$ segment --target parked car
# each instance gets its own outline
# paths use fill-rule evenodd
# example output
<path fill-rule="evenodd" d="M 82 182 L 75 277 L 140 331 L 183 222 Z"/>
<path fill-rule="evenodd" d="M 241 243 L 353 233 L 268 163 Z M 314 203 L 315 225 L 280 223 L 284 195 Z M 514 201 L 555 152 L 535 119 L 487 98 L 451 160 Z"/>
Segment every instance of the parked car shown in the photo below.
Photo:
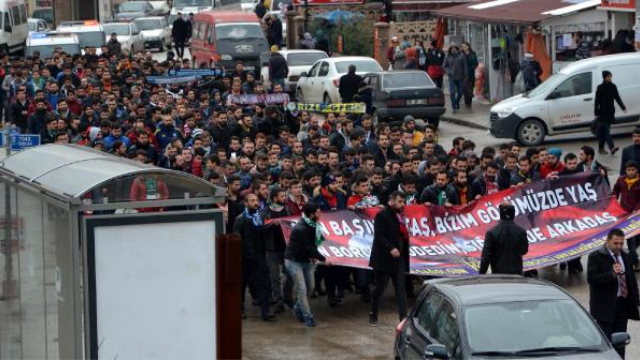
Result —
<path fill-rule="evenodd" d="M 26 47 L 25 56 L 32 56 L 35 51 L 40 52 L 40 58 L 43 59 L 51 57 L 56 48 L 61 48 L 63 52 L 72 55 L 80 54 L 81 52 L 78 36 L 74 34 L 61 34 L 53 32 L 42 32 L 29 35 L 26 41 Z"/>
<path fill-rule="evenodd" d="M 156 0 L 152 0 L 154 1 L 149 1 L 149 2 L 152 6 L 156 12 L 156 15 L 161 16 L 168 16 L 170 13 L 170 9 L 171 9 L 167 1 L 162 0 L 158 1 Z"/>
<path fill-rule="evenodd" d="M 299 77 L 301 73 L 309 71 L 314 63 L 318 60 L 328 58 L 328 55 L 324 51 L 316 50 L 280 50 L 279 53 L 286 59 L 289 70 L 288 76 L 285 80 L 285 92 L 295 93 Z M 269 75 L 269 60 L 273 52 L 266 52 L 261 55 L 261 72 L 260 77 L 266 88 L 270 88 L 271 86 Z"/>
<path fill-rule="evenodd" d="M 27 8 L 24 0 L 18 0 L 16 1 L 0 1 L 0 14 L 3 18 L 3 26 L 0 26 L 0 52 L 11 53 L 21 52 L 25 49 L 25 45 L 28 34 L 28 27 Z"/>
<path fill-rule="evenodd" d="M 144 17 L 133 20 L 141 32 L 144 42 L 145 48 L 158 48 L 160 52 L 164 51 L 165 46 L 171 49 L 171 31 L 165 17 Z"/>
<path fill-rule="evenodd" d="M 28 18 L 28 35 L 39 32 L 49 31 L 50 29 L 46 21 L 42 19 L 30 18 Z"/>
<path fill-rule="evenodd" d="M 364 81 L 372 88 L 373 99 L 372 103 L 373 115 L 373 123 L 376 124 L 380 121 L 391 120 L 402 121 L 406 115 L 410 115 L 427 120 L 439 117 L 446 112 L 444 92 L 436 86 L 424 71 L 412 70 L 406 71 L 387 71 L 379 73 L 372 73 L 364 75 Z"/>
<path fill-rule="evenodd" d="M 143 17 L 156 16 L 159 12 L 153 7 L 149 1 L 130 1 L 119 4 L 117 7 L 116 16 L 115 14 L 114 19 L 119 20 L 131 20 L 135 19 L 139 17 Z"/>
<path fill-rule="evenodd" d="M 640 102 L 635 99 L 640 98 L 640 53 L 630 53 L 596 57 L 574 62 L 549 78 L 532 91 L 502 101 L 491 108 L 490 117 L 491 133 L 494 137 L 515 139 L 526 146 L 538 146 L 549 136 L 580 132 L 589 132 L 591 124 L 595 118 L 594 113 L 595 92 L 602 79 L 601 74 L 603 70 L 611 71 L 621 97 L 627 108 L 627 114 L 617 110 L 613 128 L 633 127 L 640 123 Z"/>
<path fill-rule="evenodd" d="M 342 101 L 338 90 L 340 78 L 348 72 L 349 65 L 355 65 L 357 74 L 362 76 L 368 73 L 383 71 L 379 63 L 374 59 L 367 57 L 346 56 L 342 57 L 329 58 L 316 61 L 316 62 L 308 72 L 301 73 L 298 81 L 296 93 L 299 101 L 309 103 L 338 103 Z"/>
<path fill-rule="evenodd" d="M 594 359 L 620 359 L 613 347 L 629 345 L 630 337 L 628 333 L 615 333 L 611 344 L 591 316 L 574 298 L 561 288 L 547 281 L 511 275 L 490 275 L 481 276 L 428 280 L 408 317 L 397 326 L 394 350 L 396 359 L 483 359 L 500 358 L 504 359 L 529 358 L 589 360 Z"/>
<path fill-rule="evenodd" d="M 54 22 L 53 8 L 51 7 L 42 7 L 34 10 L 32 14 L 32 18 L 42 19 L 53 26 Z"/>
<path fill-rule="evenodd" d="M 242 0 L 240 1 L 241 9 L 244 12 L 253 12 L 256 5 L 257 5 L 258 1 L 256 0 Z"/>
<path fill-rule="evenodd" d="M 83 50 L 87 47 L 96 47 L 96 54 L 101 55 L 101 48 L 105 43 L 105 33 L 102 26 L 96 20 L 87 20 L 85 21 L 67 21 L 59 23 L 57 30 L 58 33 L 72 33 L 77 35 L 79 40 L 80 45 Z"/>
<path fill-rule="evenodd" d="M 106 41 L 108 42 L 112 33 L 116 33 L 118 40 L 121 44 L 122 49 L 128 49 L 132 53 L 139 51 L 144 51 L 144 40 L 140 31 L 134 22 L 111 22 L 103 25 Z"/>

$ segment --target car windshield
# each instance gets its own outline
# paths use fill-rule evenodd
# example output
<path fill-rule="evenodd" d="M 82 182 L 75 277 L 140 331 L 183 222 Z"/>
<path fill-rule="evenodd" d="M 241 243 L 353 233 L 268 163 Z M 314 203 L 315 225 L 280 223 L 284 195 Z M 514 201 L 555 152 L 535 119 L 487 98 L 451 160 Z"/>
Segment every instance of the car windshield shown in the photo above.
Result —
<path fill-rule="evenodd" d="M 80 47 L 75 44 L 58 44 L 54 45 L 50 45 L 32 46 L 27 47 L 26 56 L 32 56 L 35 51 L 40 51 L 40 57 L 44 59 L 51 57 L 56 48 L 61 48 L 62 51 L 70 55 L 80 54 Z"/>
<path fill-rule="evenodd" d="M 37 27 L 37 22 L 33 22 L 29 21 L 28 24 L 28 31 L 36 31 Z"/>
<path fill-rule="evenodd" d="M 383 78 L 383 88 L 389 89 L 396 88 L 417 88 L 434 87 L 433 83 L 427 75 L 423 72 L 414 72 L 406 73 L 398 72 L 400 73 L 389 74 L 385 74 Z"/>
<path fill-rule="evenodd" d="M 162 24 L 162 20 L 158 19 L 136 19 L 134 21 L 138 27 L 141 31 L 146 30 L 152 30 L 161 29 L 163 28 Z"/>
<path fill-rule="evenodd" d="M 103 27 L 104 31 L 107 36 L 110 36 L 113 32 L 117 35 L 122 35 L 126 36 L 130 35 L 130 30 L 129 25 L 125 24 L 104 24 Z"/>
<path fill-rule="evenodd" d="M 353 61 L 348 61 L 336 62 L 335 65 L 338 73 L 341 74 L 347 73 L 349 65 L 355 65 L 358 72 L 381 72 L 382 70 L 381 66 L 374 60 L 366 61 L 368 60 L 357 60 Z"/>
<path fill-rule="evenodd" d="M 120 12 L 144 12 L 145 7 L 145 3 L 143 2 L 127 2 L 120 4 L 119 7 Z"/>
<path fill-rule="evenodd" d="M 566 78 L 566 74 L 558 73 L 553 75 L 543 82 L 537 87 L 530 92 L 525 95 L 528 97 L 534 97 L 539 96 L 548 92 L 551 88 L 555 88 L 560 82 Z"/>
<path fill-rule="evenodd" d="M 574 300 L 549 300 L 545 301 L 528 301 L 487 304 L 472 306 L 465 309 L 465 319 L 467 335 L 471 353 L 494 352 L 514 352 L 545 348 L 573 348 L 598 349 L 604 352 L 608 347 L 606 341 L 585 311 Z"/>
<path fill-rule="evenodd" d="M 105 33 L 100 31 L 94 31 L 90 32 L 72 32 L 77 35 L 79 40 L 79 44 L 81 48 L 90 47 L 102 47 L 105 43 Z M 61 31 L 62 34 L 66 31 Z"/>
<path fill-rule="evenodd" d="M 261 28 L 259 24 L 217 24 L 215 28 L 216 40 L 233 40 L 252 39 L 256 39 L 265 38 Z"/>
<path fill-rule="evenodd" d="M 53 11 L 50 9 L 37 9 L 32 13 L 33 18 L 42 19 L 48 22 L 49 23 L 53 23 Z"/>
<path fill-rule="evenodd" d="M 212 0 L 174 0 L 173 5 L 175 7 L 190 7 L 197 6 L 202 7 L 206 6 L 208 7 L 212 6 Z"/>
<path fill-rule="evenodd" d="M 287 60 L 288 66 L 302 66 L 313 65 L 317 60 L 327 58 L 327 55 L 323 53 L 311 52 L 307 53 L 303 52 L 301 53 L 292 53 L 287 55 Z"/>

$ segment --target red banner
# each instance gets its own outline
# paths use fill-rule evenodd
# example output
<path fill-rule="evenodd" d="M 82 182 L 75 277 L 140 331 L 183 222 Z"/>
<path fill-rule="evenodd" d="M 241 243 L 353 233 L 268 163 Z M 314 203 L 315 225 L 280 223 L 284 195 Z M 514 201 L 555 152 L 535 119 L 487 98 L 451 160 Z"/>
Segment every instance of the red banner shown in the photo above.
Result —
<path fill-rule="evenodd" d="M 567 261 L 590 253 L 603 244 L 607 233 L 614 226 L 622 228 L 628 236 L 640 233 L 640 212 L 628 215 L 611 194 L 609 186 L 602 175 L 585 173 L 553 180 L 538 181 L 522 188 L 510 189 L 485 197 L 466 206 L 449 208 L 431 205 L 412 205 L 404 208 L 410 235 L 411 274 L 437 276 L 451 276 L 477 274 L 485 235 L 499 220 L 498 205 L 504 201 L 512 203 L 516 209 L 516 222 L 527 230 L 530 245 L 528 253 L 525 257 L 525 270 L 540 268 Z M 369 209 L 363 212 L 343 211 L 323 213 L 320 222 L 327 240 L 319 246 L 319 251 L 335 264 L 360 268 L 367 268 L 373 239 L 373 220 L 378 209 Z M 298 218 L 291 217 L 280 220 L 286 239 Z"/>
<path fill-rule="evenodd" d="M 635 6 L 636 0 L 602 0 L 601 3 L 601 7 L 605 8 L 614 9 L 626 9 L 635 10 Z"/>

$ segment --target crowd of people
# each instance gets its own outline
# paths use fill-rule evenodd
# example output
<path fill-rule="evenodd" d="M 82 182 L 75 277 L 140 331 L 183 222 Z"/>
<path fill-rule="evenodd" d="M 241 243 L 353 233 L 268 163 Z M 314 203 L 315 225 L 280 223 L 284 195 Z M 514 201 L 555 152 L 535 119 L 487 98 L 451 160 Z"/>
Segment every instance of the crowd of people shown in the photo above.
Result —
<path fill-rule="evenodd" d="M 166 76 L 170 70 L 187 69 L 194 65 L 170 52 L 164 61 L 154 60 L 150 52 L 130 54 L 124 48 L 114 53 L 105 48 L 100 56 L 89 48 L 84 55 L 70 56 L 57 49 L 51 58 L 41 59 L 38 53 L 26 58 L 11 59 L 5 54 L 0 56 L 1 103 L 7 126 L 20 133 L 41 134 L 41 143 L 76 144 L 111 153 L 116 156 L 192 174 L 228 190 L 224 203 L 215 204 L 226 211 L 227 230 L 242 236 L 244 282 L 266 321 L 285 310 L 285 303 L 293 306 L 299 319 L 310 326 L 316 325 L 305 295 L 326 296 L 330 307 L 339 306 L 347 291 L 360 293 L 362 301 L 369 302 L 374 277 L 370 271 L 333 266 L 314 266 L 325 258 L 315 248 L 324 240 L 317 222 L 323 211 L 380 207 L 393 203 L 399 206 L 421 204 L 449 207 L 467 204 L 504 189 L 523 186 L 533 181 L 589 171 L 608 172 L 596 159 L 596 150 L 584 145 L 578 153 L 563 153 L 562 149 L 542 147 L 523 149 L 516 143 L 478 149 L 473 140 L 457 137 L 447 145 L 440 140 L 437 127 L 431 123 L 419 130 L 417 120 L 409 115 L 400 122 L 380 122 L 375 128 L 370 114 L 325 113 L 322 117 L 305 111 L 291 112 L 282 104 L 233 104 L 230 99 L 235 95 L 282 93 L 282 85 L 277 80 L 269 90 L 240 62 L 222 74 L 190 82 L 161 85 L 146 80 L 151 76 Z M 633 145 L 622 150 L 622 173 L 613 190 L 627 211 L 640 209 L 640 183 L 637 178 L 640 159 L 640 128 L 633 132 Z M 302 220 L 294 229 L 288 246 L 276 219 L 291 215 L 301 216 Z M 634 268 L 639 269 L 635 239 L 629 239 Z M 582 271 L 580 261 L 568 263 L 570 273 Z M 408 296 L 412 295 L 412 281 L 406 281 Z M 375 280 L 379 284 L 385 283 L 391 276 Z M 295 282 L 297 290 L 295 305 L 292 289 Z M 283 285 L 285 267 L 289 275 Z"/>

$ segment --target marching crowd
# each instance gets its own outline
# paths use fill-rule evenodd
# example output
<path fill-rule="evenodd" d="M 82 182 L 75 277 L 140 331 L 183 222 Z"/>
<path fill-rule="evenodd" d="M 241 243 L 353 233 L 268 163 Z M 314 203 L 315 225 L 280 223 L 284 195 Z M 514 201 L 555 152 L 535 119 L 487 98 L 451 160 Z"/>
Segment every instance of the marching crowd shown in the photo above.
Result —
<path fill-rule="evenodd" d="M 607 169 L 596 160 L 596 150 L 584 145 L 577 154 L 564 152 L 559 148 L 521 148 L 516 142 L 479 149 L 472 139 L 457 137 L 447 144 L 440 141 L 435 124 L 418 129 L 421 122 L 409 115 L 401 121 L 374 124 L 369 114 L 327 113 L 323 116 L 303 111 L 292 113 L 281 103 L 235 104 L 230 101 L 233 96 L 283 92 L 280 81 L 271 81 L 273 88 L 266 90 L 255 73 L 245 70 L 241 62 L 221 75 L 206 76 L 197 81 L 159 85 L 145 79 L 151 76 L 167 75 L 170 70 L 189 69 L 193 64 L 170 53 L 165 61 L 153 60 L 150 52 L 130 54 L 124 49 L 115 54 L 105 47 L 99 56 L 89 48 L 84 55 L 69 56 L 57 50 L 51 58 L 41 59 L 36 52 L 33 57 L 11 59 L 5 54 L 0 56 L 1 103 L 6 125 L 21 133 L 40 134 L 42 143 L 75 144 L 111 153 L 116 156 L 192 174 L 227 189 L 225 203 L 215 205 L 227 210 L 227 231 L 242 235 L 243 279 L 265 321 L 284 311 L 284 304 L 292 305 L 299 320 L 313 327 L 315 322 L 307 301 L 307 292 L 312 296 L 326 296 L 330 307 L 339 306 L 346 291 L 358 292 L 363 302 L 370 302 L 373 277 L 371 271 L 313 264 L 325 260 L 315 247 L 325 239 L 317 223 L 322 211 L 417 204 L 430 204 L 448 207 L 467 204 L 506 188 L 523 186 L 533 181 L 588 171 L 606 173 Z M 622 173 L 613 190 L 627 211 L 640 209 L 640 183 L 638 173 L 640 158 L 640 128 L 633 132 L 633 145 L 622 150 Z M 297 214 L 303 219 L 293 228 L 288 246 L 276 219 Z M 359 81 L 346 81 L 340 87 L 342 96 L 349 99 L 358 93 Z M 583 271 L 579 260 L 568 263 L 570 273 Z M 632 238 L 629 245 L 636 269 L 640 269 Z M 410 297 L 413 291 L 411 280 L 405 285 Z M 135 198 L 146 197 L 136 188 Z M 292 292 L 294 282 L 297 289 L 296 298 Z M 159 198 L 155 192 L 146 198 Z M 289 276 L 282 277 L 285 267 Z"/>

